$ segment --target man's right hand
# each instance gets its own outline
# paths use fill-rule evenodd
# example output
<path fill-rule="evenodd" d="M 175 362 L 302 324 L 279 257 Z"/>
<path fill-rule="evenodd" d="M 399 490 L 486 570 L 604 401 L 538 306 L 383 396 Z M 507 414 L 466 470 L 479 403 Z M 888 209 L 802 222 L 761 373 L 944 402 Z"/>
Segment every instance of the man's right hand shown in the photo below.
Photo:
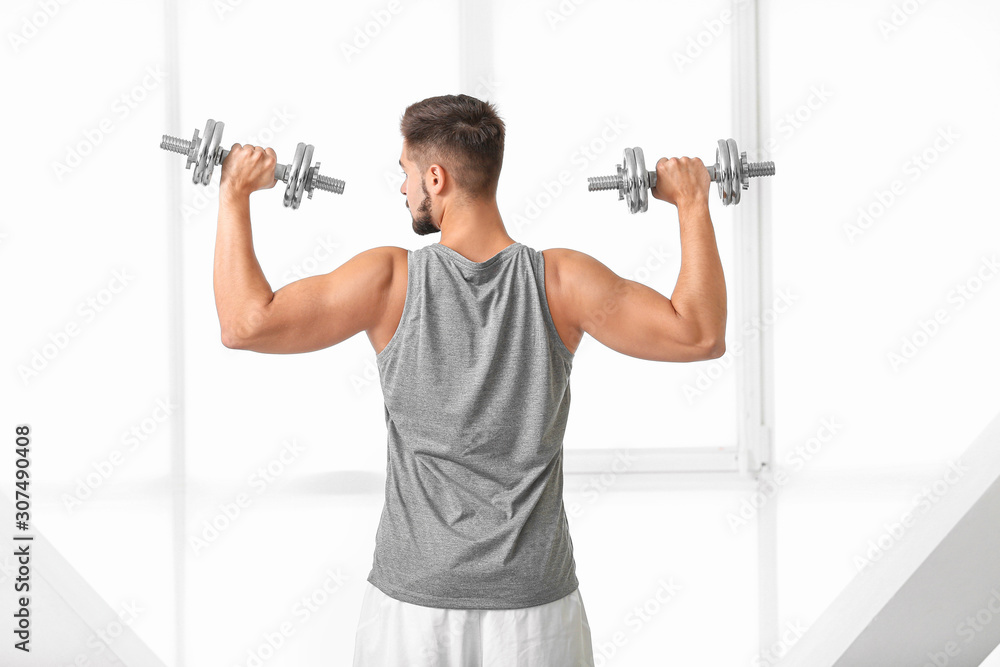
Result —
<path fill-rule="evenodd" d="M 679 207 L 691 203 L 707 205 L 708 195 L 711 182 L 708 171 L 700 158 L 678 157 L 674 158 L 662 158 L 657 161 L 656 168 L 657 180 L 656 187 L 650 190 L 653 197 L 667 202 Z"/>
<path fill-rule="evenodd" d="M 274 172 L 277 161 L 275 151 L 271 148 L 266 148 L 250 144 L 244 145 L 235 142 L 222 164 L 222 172 L 220 180 L 220 194 L 233 194 L 244 197 L 257 190 L 272 188 L 277 182 Z"/>

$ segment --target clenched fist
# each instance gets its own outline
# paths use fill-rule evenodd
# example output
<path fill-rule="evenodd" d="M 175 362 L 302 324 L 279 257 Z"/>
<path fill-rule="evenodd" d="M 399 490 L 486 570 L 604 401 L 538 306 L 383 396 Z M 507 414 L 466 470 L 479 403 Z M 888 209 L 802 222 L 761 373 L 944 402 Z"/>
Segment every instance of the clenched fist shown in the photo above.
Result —
<path fill-rule="evenodd" d="M 276 184 L 275 171 L 277 160 L 274 149 L 234 143 L 222 164 L 220 192 L 245 196 L 256 190 L 271 188 Z"/>
<path fill-rule="evenodd" d="M 656 164 L 656 170 L 657 180 L 656 187 L 651 189 L 652 196 L 656 198 L 678 206 L 685 204 L 707 202 L 711 180 L 707 169 L 700 158 L 676 157 L 674 158 L 660 158 Z"/>

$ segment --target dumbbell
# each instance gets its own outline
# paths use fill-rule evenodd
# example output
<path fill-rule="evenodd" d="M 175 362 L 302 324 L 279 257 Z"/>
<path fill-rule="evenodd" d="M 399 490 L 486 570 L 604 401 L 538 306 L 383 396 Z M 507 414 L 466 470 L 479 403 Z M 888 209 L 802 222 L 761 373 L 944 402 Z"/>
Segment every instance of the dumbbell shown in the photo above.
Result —
<path fill-rule="evenodd" d="M 718 183 L 718 191 L 724 205 L 739 204 L 741 190 L 749 189 L 749 178 L 775 175 L 774 162 L 748 162 L 746 152 L 739 153 L 735 139 L 718 140 L 715 164 L 707 167 L 711 180 Z M 617 176 L 588 177 L 588 191 L 619 190 L 619 200 L 626 198 L 630 213 L 645 212 L 648 207 L 648 190 L 656 186 L 657 175 L 655 170 L 646 171 L 641 147 L 624 149 L 623 164 L 617 166 Z"/>
<path fill-rule="evenodd" d="M 296 149 L 292 162 L 288 165 L 278 164 L 275 168 L 275 178 L 287 184 L 284 196 L 284 206 L 298 209 L 304 191 L 311 200 L 314 188 L 343 195 L 345 181 L 318 174 L 320 163 L 310 166 L 315 146 L 299 143 Z M 193 183 L 207 185 L 210 181 L 214 166 L 221 164 L 230 151 L 220 147 L 224 123 L 209 119 L 205 127 L 203 137 L 199 137 L 199 131 L 195 129 L 192 140 L 188 141 L 168 135 L 163 135 L 160 148 L 187 156 L 186 169 L 194 165 L 192 177 Z"/>

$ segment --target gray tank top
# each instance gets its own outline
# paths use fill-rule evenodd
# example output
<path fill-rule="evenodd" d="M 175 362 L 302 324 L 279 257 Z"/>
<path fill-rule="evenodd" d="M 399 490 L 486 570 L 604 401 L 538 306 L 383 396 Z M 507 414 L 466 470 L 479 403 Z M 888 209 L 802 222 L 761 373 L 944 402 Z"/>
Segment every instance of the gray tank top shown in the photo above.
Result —
<path fill-rule="evenodd" d="M 392 598 L 423 606 L 462 609 L 511 609 L 543 604 L 566 596 L 578 587 L 571 539 L 563 503 L 563 438 L 570 405 L 569 381 L 574 354 L 560 340 L 549 311 L 544 288 L 544 254 L 516 242 L 483 262 L 474 262 L 438 242 L 408 253 L 407 291 L 401 319 L 392 339 L 376 357 L 384 399 L 388 449 L 384 506 L 377 531 L 373 565 L 367 580 Z"/>

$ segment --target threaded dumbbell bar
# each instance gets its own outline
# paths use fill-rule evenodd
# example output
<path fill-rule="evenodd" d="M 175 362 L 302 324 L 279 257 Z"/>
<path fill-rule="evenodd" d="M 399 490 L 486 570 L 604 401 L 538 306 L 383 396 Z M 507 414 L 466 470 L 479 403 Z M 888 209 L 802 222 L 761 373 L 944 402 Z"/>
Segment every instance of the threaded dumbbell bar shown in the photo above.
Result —
<path fill-rule="evenodd" d="M 748 162 L 746 152 L 739 153 L 735 139 L 718 140 L 715 165 L 707 166 L 711 181 L 718 183 L 718 191 L 724 205 L 739 204 L 741 190 L 749 189 L 749 178 L 775 175 L 774 162 Z M 646 171 L 641 147 L 624 149 L 623 164 L 617 166 L 617 176 L 588 177 L 588 191 L 619 190 L 619 200 L 626 199 L 631 213 L 644 212 L 648 209 L 648 190 L 656 186 L 657 175 L 655 170 Z"/>
<path fill-rule="evenodd" d="M 310 166 L 314 149 L 313 145 L 298 143 L 292 162 L 288 165 L 278 164 L 275 168 L 275 178 L 287 184 L 284 197 L 284 206 L 298 209 L 304 191 L 311 200 L 314 188 L 343 195 L 345 181 L 319 174 L 320 163 Z M 195 129 L 192 140 L 188 141 L 164 134 L 160 145 L 162 149 L 187 156 L 186 170 L 194 166 L 192 177 L 193 183 L 207 185 L 210 181 L 214 166 L 221 164 L 230 151 L 220 147 L 224 123 L 209 119 L 205 127 L 204 136 L 199 138 L 199 131 Z"/>

